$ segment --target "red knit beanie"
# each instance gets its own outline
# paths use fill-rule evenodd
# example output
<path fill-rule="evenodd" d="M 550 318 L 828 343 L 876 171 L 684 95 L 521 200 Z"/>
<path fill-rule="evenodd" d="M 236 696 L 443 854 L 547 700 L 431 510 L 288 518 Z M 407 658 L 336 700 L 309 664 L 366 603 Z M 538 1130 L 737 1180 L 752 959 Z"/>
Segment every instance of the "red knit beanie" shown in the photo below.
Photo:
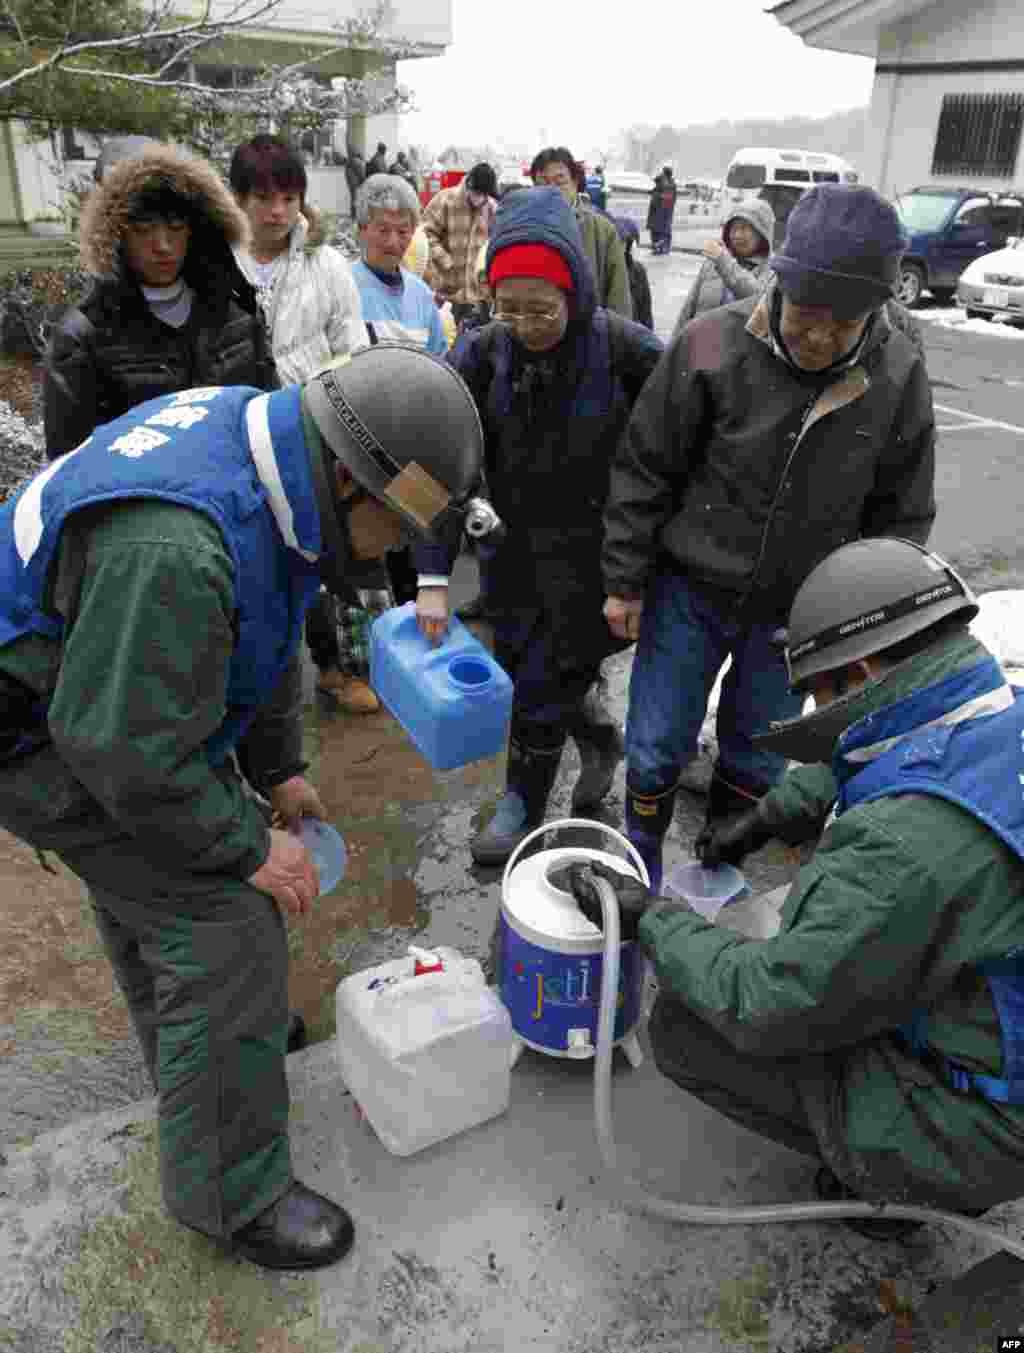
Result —
<path fill-rule="evenodd" d="M 570 269 L 561 254 L 553 247 L 540 243 L 512 244 L 498 251 L 492 259 L 488 273 L 488 281 L 492 289 L 503 279 L 517 277 L 533 277 L 547 281 L 563 291 L 573 293 L 575 288 Z"/>

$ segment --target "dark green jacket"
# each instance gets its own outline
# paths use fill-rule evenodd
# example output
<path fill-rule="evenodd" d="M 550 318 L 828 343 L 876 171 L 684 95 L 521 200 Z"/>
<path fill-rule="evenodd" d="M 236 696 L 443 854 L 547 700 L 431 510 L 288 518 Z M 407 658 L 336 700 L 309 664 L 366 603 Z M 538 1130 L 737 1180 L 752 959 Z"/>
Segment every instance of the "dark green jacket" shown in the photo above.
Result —
<path fill-rule="evenodd" d="M 629 277 L 624 248 L 614 224 L 609 218 L 583 204 L 577 204 L 576 215 L 584 248 L 594 273 L 597 299 L 597 305 L 629 319 L 634 318 Z"/>
<path fill-rule="evenodd" d="M 861 1177 L 867 1196 L 889 1196 L 901 1188 L 900 1158 L 913 1162 L 917 1193 L 941 1202 L 974 1197 L 974 1208 L 1024 1194 L 1024 1107 L 1004 1106 L 950 1089 L 937 1063 L 907 1052 L 894 1032 L 920 1007 L 929 1010 L 928 1047 L 974 1071 L 1002 1075 L 998 1024 L 987 986 L 976 974 L 975 964 L 1024 944 L 1024 866 L 992 832 L 964 809 L 932 796 L 909 794 L 860 804 L 826 826 L 811 861 L 800 870 L 783 907 L 779 935 L 755 942 L 710 924 L 681 904 L 658 904 L 644 915 L 640 932 L 665 994 L 680 999 L 745 1055 L 776 1060 L 795 1078 L 826 1158 L 843 1178 Z M 762 814 L 779 836 L 794 844 L 822 831 L 837 790 L 830 769 L 810 766 L 793 770 L 762 802 Z M 987 652 L 972 638 L 958 638 L 909 660 L 865 696 L 864 714 L 978 661 Z"/>
<path fill-rule="evenodd" d="M 119 502 L 79 512 L 65 527 L 51 576 L 48 602 L 65 620 L 65 645 L 32 634 L 0 650 L 0 692 L 9 696 L 25 687 L 49 700 L 51 746 L 0 770 L 0 824 L 37 847 L 59 851 L 78 872 L 88 875 L 90 854 L 123 849 L 167 877 L 174 893 L 207 893 L 218 878 L 246 879 L 262 865 L 270 847 L 265 817 L 230 763 L 216 771 L 209 766 L 203 742 L 223 721 L 228 665 L 234 648 L 232 561 L 216 526 L 204 515 L 171 503 L 147 500 Z M 301 770 L 301 687 L 297 660 L 239 747 L 239 760 L 253 784 L 264 790 Z"/>

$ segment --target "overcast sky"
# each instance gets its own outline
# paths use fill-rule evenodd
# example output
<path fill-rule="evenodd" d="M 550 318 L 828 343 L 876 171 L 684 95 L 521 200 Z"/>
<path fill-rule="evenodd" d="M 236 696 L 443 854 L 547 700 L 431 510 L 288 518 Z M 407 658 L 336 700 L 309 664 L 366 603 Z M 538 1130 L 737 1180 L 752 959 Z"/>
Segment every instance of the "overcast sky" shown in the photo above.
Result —
<path fill-rule="evenodd" d="M 453 0 L 454 41 L 444 57 L 399 63 L 399 80 L 413 88 L 420 111 L 402 118 L 402 140 L 440 150 L 446 142 L 499 145 L 521 141 L 533 149 L 547 143 L 565 143 L 579 156 L 608 147 L 616 133 L 634 124 L 682 125 L 749 116 L 819 115 L 868 104 L 874 65 L 869 59 L 811 49 L 765 11 L 764 0 L 659 0 L 634 6 L 600 0 Z"/>

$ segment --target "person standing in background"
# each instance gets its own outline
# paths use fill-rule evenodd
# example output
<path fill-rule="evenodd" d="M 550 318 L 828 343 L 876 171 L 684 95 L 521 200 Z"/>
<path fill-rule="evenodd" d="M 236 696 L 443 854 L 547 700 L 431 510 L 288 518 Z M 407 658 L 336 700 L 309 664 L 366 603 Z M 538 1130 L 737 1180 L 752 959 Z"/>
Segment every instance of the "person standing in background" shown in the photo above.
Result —
<path fill-rule="evenodd" d="M 651 236 L 652 252 L 656 255 L 663 255 L 669 253 L 671 248 L 673 221 L 677 195 L 677 188 L 671 167 L 666 165 L 656 178 L 651 192 L 647 221 L 647 228 Z"/>
<path fill-rule="evenodd" d="M 530 169 L 530 176 L 536 186 L 556 187 L 575 211 L 584 249 L 595 280 L 597 305 L 629 319 L 633 318 L 632 302 L 624 249 L 615 226 L 610 219 L 579 200 L 579 186 L 583 179 L 583 170 L 566 146 L 544 148 L 535 156 Z"/>
<path fill-rule="evenodd" d="M 748 204 L 737 206 L 723 223 L 720 240 L 710 239 L 703 246 L 704 261 L 679 312 L 674 329 L 675 334 L 688 322 L 703 311 L 760 293 L 772 278 L 768 263 L 774 236 L 774 215 L 767 201 L 756 200 Z"/>
<path fill-rule="evenodd" d="M 51 460 L 76 447 L 100 425 L 145 400 L 198 385 L 252 385 L 266 390 L 275 386 L 274 364 L 252 288 L 238 274 L 231 252 L 248 238 L 248 222 L 211 166 L 154 142 L 135 137 L 108 145 L 97 164 L 99 182 L 86 201 L 80 228 L 82 264 L 95 283 L 82 305 L 68 309 L 52 332 L 44 364 L 43 392 L 46 447 Z"/>
<path fill-rule="evenodd" d="M 377 144 L 376 152 L 366 164 L 366 178 L 374 174 L 387 172 L 387 145 L 382 141 Z"/>
<path fill-rule="evenodd" d="M 639 229 L 635 221 L 625 216 L 611 217 L 615 225 L 624 247 L 634 318 L 637 322 L 652 330 L 655 328 L 653 314 L 652 296 L 646 268 L 633 256 L 633 249 L 640 239 Z"/>
<path fill-rule="evenodd" d="M 236 147 L 229 170 L 230 184 L 252 227 L 250 248 L 234 250 L 239 269 L 254 287 L 264 316 L 282 384 L 302 382 L 368 342 L 359 295 L 349 264 L 338 251 L 323 242 L 319 213 L 306 201 L 307 177 L 300 153 L 282 138 L 261 133 Z M 318 670 L 317 688 L 350 713 L 370 713 L 379 709 L 379 701 L 364 677 L 343 671 L 336 665 L 335 600 L 323 590 L 306 617 L 306 636 Z M 358 610 L 361 604 L 354 592 L 345 602 Z M 380 587 L 386 587 L 386 573 L 380 568 Z"/>
<path fill-rule="evenodd" d="M 492 166 L 483 161 L 471 168 L 462 182 L 453 188 L 443 189 L 433 197 L 424 212 L 423 223 L 430 245 L 432 267 L 438 282 L 437 295 L 441 302 L 450 301 L 456 325 L 475 316 L 486 294 L 481 286 L 478 269 L 478 258 L 481 246 L 486 244 L 497 207 L 497 176 Z"/>
<path fill-rule="evenodd" d="M 351 217 L 355 221 L 356 203 L 356 197 L 358 190 L 366 176 L 366 168 L 364 159 L 356 148 L 350 145 L 347 148 L 344 164 L 346 183 L 349 195 L 349 208 Z"/>

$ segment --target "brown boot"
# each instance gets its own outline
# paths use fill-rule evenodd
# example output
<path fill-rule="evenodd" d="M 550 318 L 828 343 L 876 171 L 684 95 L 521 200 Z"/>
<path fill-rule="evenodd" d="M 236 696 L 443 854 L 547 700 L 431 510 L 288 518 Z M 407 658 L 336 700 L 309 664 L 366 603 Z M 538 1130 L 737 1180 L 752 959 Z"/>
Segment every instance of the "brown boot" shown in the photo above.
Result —
<path fill-rule="evenodd" d="M 353 714 L 366 714 L 378 711 L 380 707 L 380 701 L 375 693 L 365 680 L 342 672 L 334 668 L 321 671 L 317 684 L 318 691 L 333 698 L 344 711 Z"/>

